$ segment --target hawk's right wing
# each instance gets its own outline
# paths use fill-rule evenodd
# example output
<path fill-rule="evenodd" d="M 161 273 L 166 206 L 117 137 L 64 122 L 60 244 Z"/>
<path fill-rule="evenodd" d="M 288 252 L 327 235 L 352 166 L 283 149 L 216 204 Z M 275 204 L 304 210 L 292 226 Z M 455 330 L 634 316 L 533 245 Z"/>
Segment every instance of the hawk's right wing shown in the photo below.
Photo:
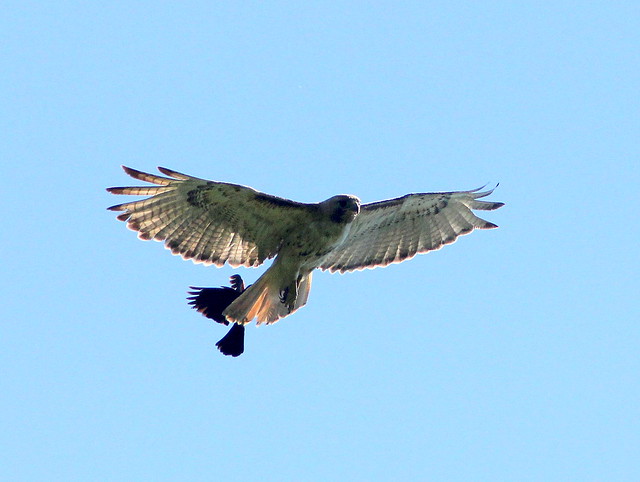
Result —
<path fill-rule="evenodd" d="M 292 201 L 259 192 L 249 187 L 226 183 L 203 180 L 164 168 L 158 168 L 166 177 L 145 173 L 123 166 L 124 171 L 135 179 L 152 183 L 157 186 L 139 187 L 115 187 L 106 189 L 113 194 L 136 195 L 152 195 L 146 199 L 115 205 L 108 209 L 115 211 L 124 211 L 116 218 L 126 222 L 129 228 L 138 232 L 141 239 L 163 241 L 173 254 L 179 254 L 186 259 L 221 266 L 226 262 L 233 266 L 257 266 L 267 259 L 275 256 L 286 233 L 294 227 L 312 222 L 317 206 Z"/>

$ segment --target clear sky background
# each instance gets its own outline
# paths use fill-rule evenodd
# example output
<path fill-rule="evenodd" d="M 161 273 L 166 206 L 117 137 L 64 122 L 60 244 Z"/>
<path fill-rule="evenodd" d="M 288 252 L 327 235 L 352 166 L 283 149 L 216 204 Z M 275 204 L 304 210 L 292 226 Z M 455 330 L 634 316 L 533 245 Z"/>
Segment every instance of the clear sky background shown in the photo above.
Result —
<path fill-rule="evenodd" d="M 7 480 L 381 480 L 640 480 L 640 337 L 638 227 L 640 136 L 640 5 L 637 1 L 409 2 L 34 2 L 4 1 L 0 18 L 0 151 L 3 201 L 0 361 L 0 478 Z M 501 229 L 476 232 L 443 249 L 391 267 L 342 275 L 316 272 L 308 306 L 274 326 L 247 329 L 246 353 L 237 359 L 222 356 L 213 345 L 227 330 L 188 308 L 185 298 L 188 285 L 221 286 L 236 271 L 251 283 L 265 270 L 204 267 L 173 256 L 158 243 L 141 241 L 104 208 L 123 200 L 106 193 L 104 187 L 129 184 L 120 164 L 151 171 L 159 164 L 200 177 L 244 184 L 281 196 L 310 203 L 348 192 L 370 202 L 414 192 L 468 189 L 500 181 L 491 199 L 507 203 L 503 209 L 484 215 Z"/>

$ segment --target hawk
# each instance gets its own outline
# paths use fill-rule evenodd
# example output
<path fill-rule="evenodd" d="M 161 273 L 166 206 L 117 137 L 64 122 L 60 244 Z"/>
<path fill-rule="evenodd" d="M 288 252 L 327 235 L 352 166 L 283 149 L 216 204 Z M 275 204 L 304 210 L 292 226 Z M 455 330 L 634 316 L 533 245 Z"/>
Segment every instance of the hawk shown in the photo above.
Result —
<path fill-rule="evenodd" d="M 144 199 L 116 205 L 107 209 L 123 212 L 116 217 L 137 233 L 140 239 L 162 241 L 171 252 L 198 263 L 221 265 L 256 267 L 272 257 L 276 259 L 255 283 L 245 290 L 224 309 L 222 315 L 229 322 L 243 325 L 255 319 L 257 323 L 273 323 L 295 311 L 306 304 L 310 291 L 313 271 L 317 268 L 341 273 L 397 263 L 413 257 L 417 254 L 435 250 L 476 229 L 489 229 L 497 226 L 476 216 L 472 210 L 495 210 L 504 203 L 478 200 L 491 194 L 493 190 L 478 189 L 467 191 L 408 194 L 397 198 L 364 204 L 354 195 L 337 195 L 319 203 L 301 203 L 260 192 L 246 186 L 202 179 L 159 167 L 162 176 L 142 172 L 123 166 L 124 171 L 133 178 L 155 185 L 142 187 L 114 187 L 106 189 L 112 194 L 150 196 Z"/>

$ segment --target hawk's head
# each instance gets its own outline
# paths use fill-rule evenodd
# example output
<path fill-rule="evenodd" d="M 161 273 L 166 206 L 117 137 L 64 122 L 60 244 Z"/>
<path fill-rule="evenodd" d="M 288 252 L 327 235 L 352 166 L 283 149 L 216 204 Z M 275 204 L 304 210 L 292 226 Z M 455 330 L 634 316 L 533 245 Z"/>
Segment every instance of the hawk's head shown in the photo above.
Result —
<path fill-rule="evenodd" d="M 320 204 L 321 208 L 329 214 L 331 220 L 337 223 L 348 224 L 354 220 L 360 209 L 360 200 L 356 196 L 348 195 L 338 195 L 330 198 Z"/>

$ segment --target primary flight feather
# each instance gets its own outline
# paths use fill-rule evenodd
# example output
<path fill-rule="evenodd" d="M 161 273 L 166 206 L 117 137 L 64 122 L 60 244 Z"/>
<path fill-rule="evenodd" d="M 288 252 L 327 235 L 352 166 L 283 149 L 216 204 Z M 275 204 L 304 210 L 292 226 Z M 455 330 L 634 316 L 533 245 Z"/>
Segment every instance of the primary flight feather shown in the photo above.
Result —
<path fill-rule="evenodd" d="M 312 273 L 314 269 L 344 272 L 386 265 L 403 261 L 418 254 L 438 249 L 475 229 L 489 229 L 497 226 L 476 216 L 472 210 L 495 210 L 504 204 L 478 200 L 494 192 L 479 189 L 468 191 L 410 194 L 397 198 L 363 205 L 356 196 L 338 195 L 319 203 L 301 203 L 259 192 L 249 187 L 201 179 L 160 167 L 161 176 L 146 173 L 122 166 L 126 173 L 136 179 L 157 185 L 145 187 L 115 187 L 106 189 L 113 194 L 152 196 L 145 199 L 112 206 L 110 210 L 123 212 L 117 218 L 139 233 L 141 239 L 162 241 L 173 253 L 194 261 L 221 266 L 226 263 L 232 266 L 258 266 L 267 259 L 275 257 L 273 264 L 256 282 L 238 296 L 222 313 L 229 322 L 244 324 L 256 319 L 258 323 L 272 323 L 292 313 L 306 303 L 311 286 Z"/>

